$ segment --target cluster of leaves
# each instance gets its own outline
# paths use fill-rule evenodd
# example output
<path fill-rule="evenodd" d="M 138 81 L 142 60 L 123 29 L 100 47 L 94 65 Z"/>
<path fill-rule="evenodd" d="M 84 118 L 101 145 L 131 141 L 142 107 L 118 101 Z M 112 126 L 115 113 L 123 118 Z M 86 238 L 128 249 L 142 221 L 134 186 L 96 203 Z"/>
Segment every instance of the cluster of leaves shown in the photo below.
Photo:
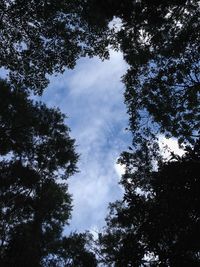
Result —
<path fill-rule="evenodd" d="M 135 190 L 131 182 L 126 186 L 123 201 L 119 201 L 111 205 L 110 209 L 110 213 L 107 219 L 107 227 L 104 233 L 99 236 L 100 248 L 103 257 L 103 262 L 108 266 L 171 266 L 175 267 L 182 266 L 200 266 L 200 260 L 199 256 L 200 252 L 199 237 L 200 239 L 200 220 L 199 199 L 200 181 L 199 177 L 200 169 L 200 139 L 193 148 L 187 148 L 186 154 L 178 159 L 171 160 L 160 165 L 157 171 L 150 171 L 146 173 L 146 177 L 140 172 L 135 171 L 135 175 L 141 174 L 141 181 L 145 178 L 149 181 L 147 190 L 143 183 L 135 185 Z"/>
<path fill-rule="evenodd" d="M 55 254 L 52 254 L 50 259 L 46 259 L 43 263 L 45 267 L 59 267 L 63 266 L 76 267 L 76 266 L 81 267 L 96 267 L 97 265 L 97 261 L 93 252 L 90 250 L 93 243 L 93 237 L 89 232 L 85 232 L 87 233 L 79 234 L 75 233 L 71 234 L 67 237 L 63 237 L 63 239 L 59 241 L 57 245 L 58 249 L 55 252 Z"/>
<path fill-rule="evenodd" d="M 75 235 L 68 238 L 62 238 L 63 226 L 67 224 L 70 217 L 71 209 L 71 197 L 67 189 L 67 178 L 76 172 L 76 165 L 78 156 L 75 152 L 74 141 L 69 135 L 69 129 L 64 123 L 65 116 L 57 109 L 47 108 L 44 104 L 31 101 L 27 97 L 27 93 L 23 90 L 17 90 L 1 79 L 0 84 L 0 200 L 0 265 L 5 267 L 12 266 L 62 266 L 52 262 L 53 255 L 60 261 L 69 261 L 68 266 L 86 266 L 83 262 L 88 261 L 88 266 L 94 266 L 95 259 L 94 255 L 89 252 L 85 246 L 86 242 L 86 235 Z M 78 253 L 72 252 L 72 248 Z"/>
<path fill-rule="evenodd" d="M 72 0 L 65 1 L 65 0 L 60 1 L 52 0 L 48 1 L 42 0 L 33 0 L 29 1 L 23 0 L 0 0 L 0 66 L 9 71 L 9 77 L 11 81 L 16 86 L 32 89 L 36 93 L 41 94 L 43 90 L 48 84 L 47 74 L 51 74 L 55 72 L 63 72 L 64 67 L 73 68 L 77 59 L 81 56 L 91 56 L 98 55 L 102 58 L 108 58 L 108 52 L 107 23 L 102 20 L 99 23 L 97 18 L 93 16 L 94 11 L 94 7 L 88 8 L 88 1 Z"/>
<path fill-rule="evenodd" d="M 200 111 L 199 107 L 200 97 L 200 66 L 199 62 L 200 42 L 199 32 L 200 24 L 199 20 L 200 12 L 199 2 L 194 0 L 160 1 L 148 0 L 134 1 L 130 0 L 120 1 L 111 1 L 102 1 L 108 4 L 111 12 L 120 19 L 121 30 L 117 31 L 113 37 L 113 41 L 119 45 L 125 59 L 130 67 L 123 79 L 126 86 L 125 99 L 130 117 L 130 128 L 134 133 L 139 132 L 143 132 L 147 137 L 149 131 L 155 134 L 159 131 L 172 136 L 179 138 L 180 142 L 187 141 L 193 142 L 196 137 L 199 137 L 200 117 Z"/>
<path fill-rule="evenodd" d="M 119 201 L 111 205 L 106 227 L 103 233 L 99 235 L 100 252 L 102 253 L 102 262 L 107 266 L 174 266 L 200 266 L 199 231 L 200 227 L 199 198 L 200 145 L 199 141 L 200 133 L 200 60 L 199 56 L 200 46 L 199 32 L 200 24 L 200 7 L 198 1 L 193 0 L 161 1 L 142 0 L 138 1 L 127 0 L 123 1 L 103 0 L 101 6 L 107 4 L 109 8 L 108 17 L 117 16 L 120 20 L 120 30 L 115 31 L 111 39 L 113 43 L 119 45 L 125 59 L 130 66 L 123 78 L 126 87 L 125 100 L 130 118 L 130 129 L 133 135 L 133 148 L 121 155 L 120 163 L 125 164 L 126 172 L 121 181 L 125 191 L 123 201 Z M 181 158 L 172 154 L 172 159 L 167 162 L 163 161 L 157 141 L 158 134 L 163 134 L 167 137 L 176 137 L 180 144 L 191 144 L 191 148 L 186 148 L 186 154 Z"/>
<path fill-rule="evenodd" d="M 166 132 L 182 140 L 192 141 L 193 136 L 198 135 L 200 118 L 199 101 L 200 80 L 199 77 L 200 72 L 199 63 L 199 37 L 198 33 L 199 21 L 198 19 L 200 11 L 199 7 L 196 1 L 179 1 L 182 3 L 172 3 L 172 1 L 164 1 L 157 5 L 147 6 L 144 16 L 148 18 L 139 29 L 141 35 L 137 37 L 138 42 L 138 56 L 142 62 L 136 63 L 131 63 L 132 66 L 125 77 L 125 82 L 127 86 L 126 97 L 127 103 L 131 110 L 137 98 L 137 110 L 144 109 L 151 117 L 153 121 L 159 124 L 162 132 Z M 134 53 L 126 54 L 127 61 L 138 61 L 128 57 Z M 134 103 L 131 103 L 133 98 L 131 98 L 132 91 L 135 91 Z M 149 19 L 146 12 L 150 13 Z M 131 125 L 135 124 L 132 120 Z"/>

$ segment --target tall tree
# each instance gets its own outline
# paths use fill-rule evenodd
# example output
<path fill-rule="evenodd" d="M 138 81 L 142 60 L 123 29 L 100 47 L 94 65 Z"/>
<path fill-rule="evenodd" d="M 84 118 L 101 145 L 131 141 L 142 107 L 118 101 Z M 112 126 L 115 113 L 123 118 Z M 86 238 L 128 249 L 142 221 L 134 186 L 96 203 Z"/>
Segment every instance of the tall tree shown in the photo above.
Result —
<path fill-rule="evenodd" d="M 86 262 L 88 261 L 89 266 L 95 266 L 96 261 L 94 256 L 87 248 L 87 236 L 83 235 L 66 238 L 62 237 L 63 226 L 67 224 L 70 217 L 71 209 L 71 197 L 68 192 L 67 187 L 67 178 L 76 172 L 76 164 L 78 156 L 75 151 L 74 140 L 69 137 L 69 129 L 64 123 L 65 116 L 57 109 L 48 108 L 46 105 L 28 99 L 25 91 L 13 88 L 1 79 L 0 84 L 0 185 L 0 265 L 6 267 L 55 266 L 51 261 L 52 257 L 59 257 L 70 263 L 66 266 L 87 266 Z M 71 251 L 65 251 L 66 248 Z M 83 243 L 77 244 L 79 241 Z"/>
<path fill-rule="evenodd" d="M 42 0 L 33 0 L 29 1 L 23 0 L 0 0 L 0 66 L 9 71 L 10 80 L 17 86 L 34 90 L 35 93 L 42 93 L 48 82 L 47 75 L 57 72 L 63 72 L 65 67 L 73 68 L 77 59 L 81 56 L 91 56 L 98 55 L 102 58 L 106 58 L 108 55 L 107 49 L 108 41 L 106 32 L 107 24 L 104 20 L 99 20 L 93 15 L 94 7 L 89 8 L 89 1 L 71 0 L 66 1 L 64 0 L 59 1 L 53 0 L 48 1 Z"/>
<path fill-rule="evenodd" d="M 46 261 L 44 266 L 53 266 L 58 267 L 62 266 L 77 267 L 96 267 L 97 265 L 97 261 L 95 255 L 90 249 L 92 245 L 93 241 L 92 235 L 88 232 L 82 234 L 80 233 L 73 233 L 71 234 L 67 237 L 65 237 L 59 241 L 57 245 L 58 249 L 56 250 L 56 254 L 51 259 Z"/>
<path fill-rule="evenodd" d="M 199 155 L 199 142 L 183 157 L 163 164 L 158 146 L 153 140 L 157 134 L 163 133 L 167 136 L 177 137 L 180 143 L 187 142 L 194 143 L 199 136 L 200 116 L 200 81 L 199 48 L 199 21 L 200 7 L 198 1 L 115 1 L 105 1 L 111 5 L 111 12 L 120 18 L 121 29 L 115 33 L 115 41 L 119 44 L 124 56 L 130 67 L 123 79 L 126 86 L 125 99 L 130 117 L 130 128 L 133 134 L 133 144 L 137 148 L 133 151 L 123 152 L 120 162 L 126 165 L 126 172 L 121 181 L 125 190 L 123 201 L 112 204 L 105 231 L 100 237 L 100 244 L 104 262 L 109 266 L 200 266 L 200 248 L 198 243 L 200 226 L 198 201 L 199 189 L 199 170 L 200 166 Z M 158 171 L 154 171 L 156 164 L 160 165 Z"/>
<path fill-rule="evenodd" d="M 200 233 L 200 216 L 199 201 L 200 179 L 199 175 L 200 171 L 200 141 L 198 141 L 193 148 L 188 148 L 186 153 L 183 157 L 175 158 L 160 165 L 158 171 L 151 171 L 145 179 L 149 181 L 148 189 L 141 184 L 134 189 L 131 181 L 125 189 L 124 197 L 122 202 L 117 202 L 111 206 L 110 216 L 107 219 L 107 227 L 104 233 L 99 236 L 101 250 L 104 261 L 107 266 L 117 266 L 121 267 L 130 266 L 167 266 L 172 267 L 185 266 L 199 266 L 200 262 L 200 247 L 199 243 Z M 141 173 L 141 177 L 145 174 Z"/>
<path fill-rule="evenodd" d="M 137 132 L 146 136 L 150 133 L 162 132 L 170 136 L 178 137 L 180 142 L 187 141 L 193 142 L 196 137 L 199 137 L 200 115 L 199 103 L 200 77 L 200 60 L 199 56 L 200 46 L 199 34 L 200 22 L 199 23 L 200 9 L 199 2 L 195 0 L 158 1 L 144 0 L 138 1 L 126 0 L 122 1 L 104 0 L 97 4 L 100 10 L 105 9 L 105 17 L 111 19 L 115 15 L 119 20 L 119 26 L 117 31 L 113 31 L 110 39 L 116 46 L 120 47 L 125 59 L 130 66 L 126 74 L 123 79 L 126 86 L 125 99 L 130 117 L 130 127 L 134 134 Z"/>
<path fill-rule="evenodd" d="M 132 10 L 127 14 L 122 17 L 123 29 L 118 36 L 125 59 L 130 64 L 130 68 L 124 78 L 126 89 L 125 97 L 130 117 L 130 126 L 133 131 L 143 128 L 143 131 L 149 128 L 153 129 L 155 133 L 159 130 L 171 136 L 178 137 L 181 142 L 185 140 L 192 142 L 195 138 L 199 136 L 200 111 L 199 106 L 200 100 L 199 96 L 200 84 L 199 45 L 199 22 L 200 8 L 197 1 L 184 1 L 134 1 Z"/>

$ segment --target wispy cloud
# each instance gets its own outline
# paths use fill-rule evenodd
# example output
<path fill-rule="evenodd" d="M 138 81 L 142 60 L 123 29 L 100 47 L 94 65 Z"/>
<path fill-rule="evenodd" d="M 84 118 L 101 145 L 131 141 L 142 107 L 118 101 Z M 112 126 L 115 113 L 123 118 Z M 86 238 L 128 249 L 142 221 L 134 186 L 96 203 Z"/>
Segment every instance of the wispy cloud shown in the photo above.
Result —
<path fill-rule="evenodd" d="M 167 160 L 171 157 L 171 153 L 173 153 L 177 155 L 182 156 L 185 152 L 183 148 L 182 150 L 179 146 L 178 141 L 176 138 L 167 138 L 163 136 L 165 135 L 160 135 L 158 139 L 160 150 L 163 157 Z"/>
<path fill-rule="evenodd" d="M 116 160 L 119 155 L 127 146 L 129 142 L 129 134 L 124 130 L 128 122 L 128 118 L 125 107 L 123 103 L 123 93 L 124 89 L 121 81 L 121 77 L 125 72 L 127 67 L 120 53 L 111 52 L 111 60 L 102 62 L 98 58 L 88 59 L 80 59 L 74 71 L 67 71 L 61 76 L 51 78 L 51 82 L 42 99 L 50 106 L 59 106 L 61 110 L 69 116 L 67 123 L 72 130 L 71 135 L 76 138 L 77 150 L 80 155 L 79 168 L 80 172 L 69 180 L 69 189 L 73 196 L 73 203 L 74 207 L 70 229 L 82 231 L 82 230 L 95 228 L 103 225 L 107 210 L 108 203 L 120 198 L 122 195 L 122 190 L 118 184 L 120 171 L 116 164 Z"/>

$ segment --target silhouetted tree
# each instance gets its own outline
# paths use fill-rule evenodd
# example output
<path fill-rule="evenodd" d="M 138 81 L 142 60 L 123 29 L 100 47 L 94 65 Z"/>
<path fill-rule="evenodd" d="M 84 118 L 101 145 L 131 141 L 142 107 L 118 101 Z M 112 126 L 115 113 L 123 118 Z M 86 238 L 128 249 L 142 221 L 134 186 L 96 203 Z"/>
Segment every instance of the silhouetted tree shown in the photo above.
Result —
<path fill-rule="evenodd" d="M 91 248 L 93 240 L 92 235 L 88 232 L 82 234 L 74 233 L 71 234 L 67 237 L 62 237 L 64 238 L 58 241 L 57 248 L 59 248 L 55 250 L 56 254 L 55 255 L 51 254 L 51 259 L 47 259 L 44 266 L 53 266 L 58 267 L 62 266 L 77 267 L 75 266 L 82 267 L 96 267 L 97 265 L 97 261 L 94 253 L 92 251 L 91 253 Z"/>
<path fill-rule="evenodd" d="M 199 20 L 200 12 L 199 2 L 194 0 L 160 1 L 143 0 L 139 1 L 125 0 L 123 1 L 113 0 L 96 1 L 99 10 L 105 10 L 104 16 L 111 20 L 115 15 L 119 20 L 119 26 L 117 31 L 113 31 L 110 39 L 114 47 L 119 46 L 125 58 L 130 67 L 123 79 L 126 86 L 125 99 L 130 117 L 130 127 L 135 136 L 136 132 L 148 136 L 150 132 L 155 134 L 160 131 L 170 136 L 178 137 L 180 142 L 187 141 L 193 142 L 196 137 L 199 137 L 199 128 L 200 124 L 199 109 L 200 72 L 199 57 L 200 46 L 199 33 L 200 24 Z"/>
<path fill-rule="evenodd" d="M 135 266 L 168 266 L 172 267 L 185 266 L 200 266 L 200 246 L 199 242 L 200 234 L 200 216 L 199 201 L 200 179 L 199 175 L 200 171 L 200 141 L 197 141 L 193 149 L 188 146 L 186 154 L 182 157 L 175 157 L 169 161 L 162 163 L 157 171 L 150 171 L 144 178 L 148 186 L 143 186 L 142 182 L 134 188 L 131 181 L 127 181 L 124 197 L 122 202 L 117 202 L 111 205 L 110 214 L 107 219 L 107 227 L 104 232 L 99 237 L 101 251 L 103 254 L 104 262 L 109 266 Z M 144 176 L 143 172 L 140 177 Z M 134 177 L 134 170 L 132 172 Z M 138 171 L 136 170 L 136 176 Z"/>
<path fill-rule="evenodd" d="M 199 211 L 198 204 L 199 180 L 197 175 L 200 167 L 199 154 L 199 143 L 200 111 L 199 107 L 200 100 L 199 29 L 199 23 L 200 7 L 197 1 L 188 1 L 184 0 L 176 1 L 133 1 L 129 0 L 121 1 L 104 0 L 99 3 L 100 7 L 108 5 L 107 17 L 115 16 L 119 18 L 120 28 L 112 34 L 112 42 L 120 47 L 125 59 L 130 66 L 123 80 L 126 86 L 125 99 L 130 117 L 130 128 L 132 132 L 134 148 L 121 154 L 120 162 L 126 166 L 126 172 L 121 181 L 125 191 L 123 201 L 112 204 L 105 231 L 99 238 L 103 262 L 109 266 L 200 266 L 200 248 L 198 244 L 199 234 Z M 180 143 L 185 142 L 196 143 L 195 147 L 182 158 L 175 157 L 167 163 L 163 163 L 156 137 L 159 133 L 164 133 L 168 137 L 177 137 Z M 154 170 L 159 166 L 158 172 Z"/>
<path fill-rule="evenodd" d="M 199 22 L 200 8 L 196 0 L 158 1 L 106 0 L 100 1 L 93 0 L 81 1 L 34 1 L 9 1 L 5 0 L 1 2 L 0 14 L 1 22 L 0 28 L 1 34 L 0 52 L 1 56 L 0 65 L 9 70 L 11 80 L 16 84 L 30 88 L 40 94 L 47 84 L 46 74 L 63 71 L 64 67 L 72 68 L 79 57 L 87 55 L 91 56 L 98 55 L 103 58 L 108 57 L 108 47 L 120 48 L 130 67 L 124 78 L 126 86 L 125 99 L 130 117 L 130 128 L 135 132 L 142 128 L 147 136 L 149 127 L 153 133 L 158 130 L 177 137 L 182 141 L 186 139 L 191 139 L 195 136 L 199 136 L 199 49 Z M 108 26 L 113 17 L 119 18 L 121 27 L 118 31 L 110 30 Z"/>
<path fill-rule="evenodd" d="M 63 265 L 54 265 L 51 261 L 52 257 L 62 258 L 63 262 L 69 262 L 65 266 L 95 266 L 96 259 L 87 247 L 88 234 L 75 235 L 68 237 L 62 237 L 63 226 L 67 225 L 71 211 L 71 197 L 68 192 L 66 182 L 68 177 L 76 172 L 76 163 L 78 157 L 74 149 L 74 140 L 69 137 L 69 129 L 64 123 L 65 116 L 57 109 L 49 108 L 44 104 L 28 99 L 24 90 L 17 90 L 1 79 L 0 84 L 0 190 L 0 264 L 2 267 L 61 266 Z"/>
<path fill-rule="evenodd" d="M 25 89 L 32 89 L 36 93 L 41 93 L 48 83 L 47 74 L 51 74 L 57 72 L 63 72 L 64 67 L 73 68 L 77 59 L 81 56 L 91 56 L 98 55 L 102 58 L 106 58 L 108 54 L 107 50 L 108 42 L 106 35 L 107 24 L 104 20 L 99 21 L 93 14 L 94 7 L 88 8 L 90 1 L 70 0 L 67 1 L 63 0 L 58 1 L 54 0 L 47 1 L 41 0 L 33 0 L 29 1 L 23 0 L 1 0 L 0 5 L 0 66 L 8 70 L 10 79 L 14 84 Z"/>

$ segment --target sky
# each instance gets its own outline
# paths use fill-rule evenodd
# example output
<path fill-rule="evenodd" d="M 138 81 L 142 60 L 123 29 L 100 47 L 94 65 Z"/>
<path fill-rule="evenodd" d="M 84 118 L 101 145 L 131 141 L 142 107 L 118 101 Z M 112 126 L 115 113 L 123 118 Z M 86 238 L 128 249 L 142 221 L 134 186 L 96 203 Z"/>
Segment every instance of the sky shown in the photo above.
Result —
<path fill-rule="evenodd" d="M 74 231 L 82 232 L 89 229 L 94 234 L 100 231 L 105 224 L 105 218 L 108 213 L 108 204 L 122 198 L 123 194 L 123 189 L 119 184 L 120 178 L 124 171 L 124 167 L 117 164 L 117 159 L 122 151 L 126 150 L 131 143 L 131 136 L 129 132 L 124 129 L 128 126 L 128 118 L 124 101 L 124 86 L 120 78 L 125 74 L 128 66 L 125 62 L 121 53 L 112 51 L 111 52 L 110 60 L 102 61 L 96 57 L 91 59 L 85 58 L 78 60 L 76 67 L 72 70 L 67 70 L 62 74 L 50 77 L 50 83 L 39 100 L 43 101 L 50 107 L 59 107 L 61 111 L 67 115 L 66 123 L 71 129 L 71 137 L 76 139 L 76 151 L 80 156 L 78 164 L 79 172 L 69 179 L 69 191 L 73 197 L 73 205 L 72 218 L 69 226 L 66 226 L 65 231 L 67 233 Z M 172 138 L 167 140 L 164 136 L 160 135 L 159 138 L 160 149 L 166 159 L 170 157 L 170 152 L 163 149 L 166 145 L 177 154 L 182 155 L 184 152 L 178 146 L 177 140 Z M 1 77 L 6 77 L 6 72 L 0 71 Z"/>
<path fill-rule="evenodd" d="M 124 61 L 121 53 L 111 51 L 111 55 L 110 60 L 102 61 L 97 58 L 84 58 L 79 60 L 74 70 L 67 70 L 61 75 L 51 77 L 49 86 L 45 91 L 40 100 L 45 102 L 50 107 L 59 107 L 69 118 L 65 121 L 71 130 L 71 137 L 76 139 L 76 150 L 80 155 L 78 166 L 80 172 L 69 179 L 69 191 L 73 196 L 73 210 L 70 225 L 66 231 L 82 231 L 89 230 L 95 232 L 100 230 L 105 223 L 105 218 L 108 213 L 108 203 L 122 198 L 123 190 L 118 183 L 123 172 L 123 167 L 117 164 L 117 159 L 122 151 L 126 150 L 131 141 L 130 135 L 125 129 L 128 124 L 128 117 L 123 100 L 124 86 L 121 80 L 122 75 L 126 72 L 127 66 Z"/>

